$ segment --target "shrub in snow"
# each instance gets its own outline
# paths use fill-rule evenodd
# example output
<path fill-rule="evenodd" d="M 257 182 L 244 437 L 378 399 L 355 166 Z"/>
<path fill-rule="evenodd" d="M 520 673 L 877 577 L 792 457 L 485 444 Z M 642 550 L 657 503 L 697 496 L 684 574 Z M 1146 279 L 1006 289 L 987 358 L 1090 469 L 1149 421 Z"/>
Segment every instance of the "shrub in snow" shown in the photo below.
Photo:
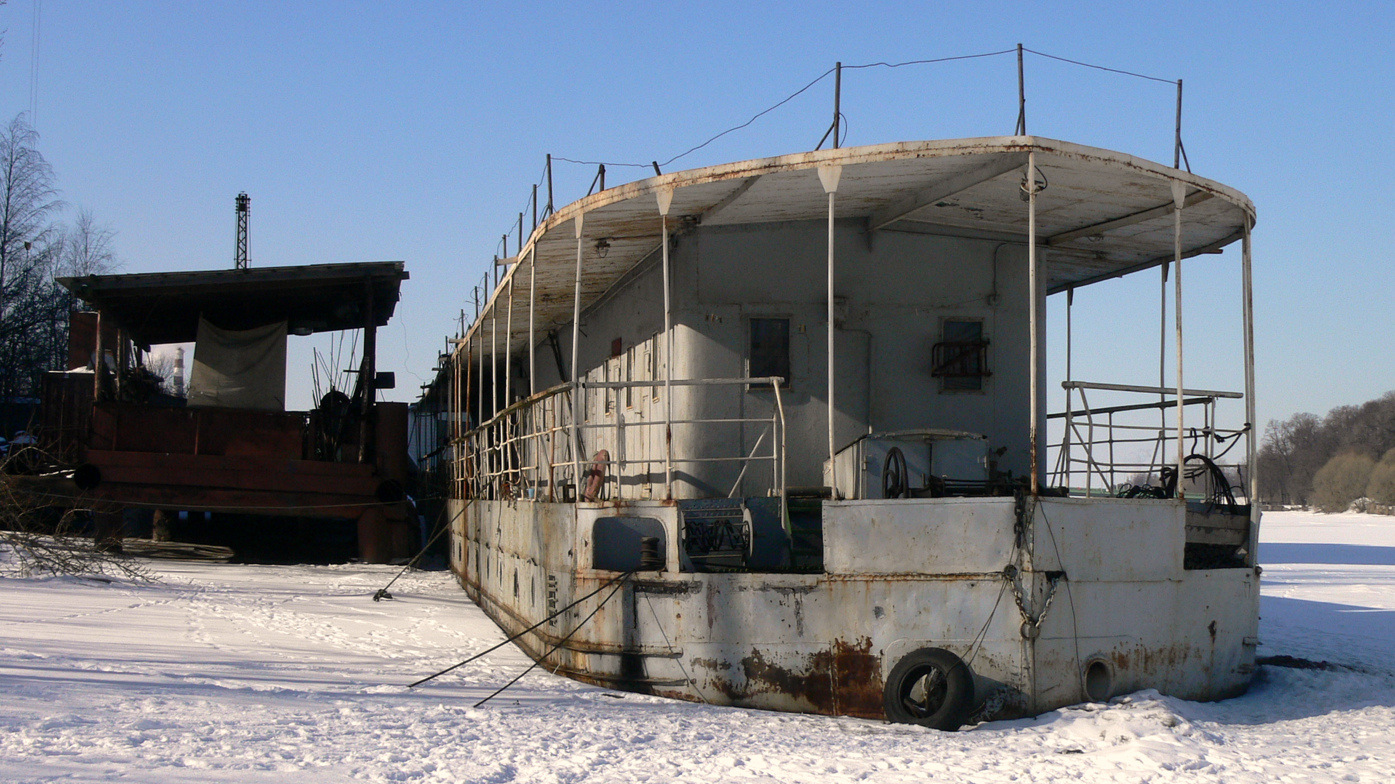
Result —
<path fill-rule="evenodd" d="M 1331 513 L 1346 511 L 1356 499 L 1365 495 L 1367 486 L 1376 463 L 1369 455 L 1348 452 L 1334 456 L 1315 474 L 1313 481 L 1312 502 L 1321 511 Z"/>
<path fill-rule="evenodd" d="M 1381 459 L 1373 468 L 1364 494 L 1377 504 L 1385 506 L 1395 506 L 1395 449 L 1391 449 L 1385 453 Z"/>

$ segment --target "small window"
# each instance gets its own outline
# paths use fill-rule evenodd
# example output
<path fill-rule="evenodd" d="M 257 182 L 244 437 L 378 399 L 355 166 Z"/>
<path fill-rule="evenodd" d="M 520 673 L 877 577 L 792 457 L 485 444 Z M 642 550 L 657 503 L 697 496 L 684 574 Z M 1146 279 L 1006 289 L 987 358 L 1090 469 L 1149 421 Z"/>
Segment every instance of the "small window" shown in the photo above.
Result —
<path fill-rule="evenodd" d="M 777 376 L 783 379 L 782 387 L 789 387 L 790 380 L 789 319 L 785 318 L 750 318 L 749 377 L 754 378 Z"/>
<path fill-rule="evenodd" d="M 983 337 L 983 323 L 979 320 L 946 320 L 942 323 L 942 341 L 933 346 L 931 376 L 940 378 L 942 391 L 978 391 L 984 389 L 984 379 L 990 376 L 987 359 L 988 340 Z"/>

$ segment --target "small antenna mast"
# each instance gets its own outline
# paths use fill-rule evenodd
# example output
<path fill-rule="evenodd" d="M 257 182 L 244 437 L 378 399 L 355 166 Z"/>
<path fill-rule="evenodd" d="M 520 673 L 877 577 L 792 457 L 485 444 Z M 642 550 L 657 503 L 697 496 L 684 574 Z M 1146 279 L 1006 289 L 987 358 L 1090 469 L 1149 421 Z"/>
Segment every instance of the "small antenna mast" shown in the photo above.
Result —
<path fill-rule="evenodd" d="M 249 228 L 250 198 L 246 192 L 240 192 L 236 198 L 236 222 L 235 269 L 244 270 L 248 268 L 248 238 Z"/>

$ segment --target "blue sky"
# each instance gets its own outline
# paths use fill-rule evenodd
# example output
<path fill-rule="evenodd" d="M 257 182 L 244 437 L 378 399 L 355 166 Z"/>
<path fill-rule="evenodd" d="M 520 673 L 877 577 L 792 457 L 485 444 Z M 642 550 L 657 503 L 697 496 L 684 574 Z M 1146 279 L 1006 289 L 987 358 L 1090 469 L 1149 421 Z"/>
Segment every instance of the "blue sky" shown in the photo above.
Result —
<path fill-rule="evenodd" d="M 380 337 L 384 366 L 399 373 L 398 399 L 414 396 L 462 308 L 542 171 L 543 155 L 637 163 L 666 159 L 780 100 L 841 60 L 846 64 L 924 59 L 1010 49 L 1018 42 L 1042 52 L 1186 82 L 1183 135 L 1194 172 L 1243 190 L 1259 207 L 1255 246 L 1260 421 L 1360 402 L 1395 388 L 1386 345 L 1395 330 L 1387 236 L 1395 197 L 1391 136 L 1395 3 L 976 3 L 500 3 L 241 2 L 41 3 L 37 79 L 33 72 L 33 0 L 12 0 L 0 9 L 0 117 L 34 109 L 34 123 L 65 200 L 118 231 L 116 247 L 130 272 L 231 267 L 234 195 L 252 194 L 251 263 L 255 266 L 401 258 L 411 273 L 396 320 Z M 938 65 L 847 72 L 843 84 L 848 143 L 1011 134 L 1016 114 L 1015 60 L 1005 56 Z M 1028 131 L 1171 162 L 1172 87 L 1028 56 Z M 1077 377 L 1146 383 L 1156 379 L 1156 275 L 1086 289 L 1077 295 Z M 813 148 L 832 113 L 829 79 L 773 113 L 672 165 L 676 169 Z M 1187 340 L 1239 328 L 1238 250 L 1187 267 Z M 1189 380 L 1239 389 L 1239 339 L 1187 354 Z M 558 164 L 558 205 L 583 194 L 595 170 Z M 609 183 L 645 176 L 644 169 L 611 168 Z M 292 379 L 310 363 L 303 345 L 292 350 Z M 309 391 L 292 385 L 291 405 L 306 405 Z M 1052 300 L 1053 337 L 1059 337 L 1061 303 Z"/>

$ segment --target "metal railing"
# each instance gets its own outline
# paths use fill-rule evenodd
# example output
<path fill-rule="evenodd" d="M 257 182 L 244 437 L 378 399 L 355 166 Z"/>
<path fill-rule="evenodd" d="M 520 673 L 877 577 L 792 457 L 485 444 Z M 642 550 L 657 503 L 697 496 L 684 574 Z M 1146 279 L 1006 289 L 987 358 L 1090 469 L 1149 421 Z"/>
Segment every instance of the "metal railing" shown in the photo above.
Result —
<path fill-rule="evenodd" d="M 753 465 L 769 465 L 769 494 L 783 496 L 786 488 L 786 439 L 784 411 L 779 378 L 749 378 L 563 383 L 512 404 L 461 437 L 455 474 L 461 497 L 571 502 L 628 499 L 673 498 L 672 467 L 717 464 L 740 465 L 727 497 L 733 497 L 748 477 L 764 476 L 750 470 Z M 667 383 L 672 388 L 731 387 L 734 401 L 754 386 L 774 392 L 771 416 L 728 416 L 667 418 L 629 414 L 621 395 L 639 389 L 663 389 Z M 744 449 L 740 432 L 727 439 L 689 439 L 672 437 L 678 428 L 745 427 L 763 426 L 750 449 Z M 575 411 L 583 411 L 580 423 L 574 422 Z M 601 400 L 585 399 L 599 392 Z"/>
<path fill-rule="evenodd" d="M 1137 484 L 1137 479 L 1162 482 L 1164 474 L 1175 469 L 1177 449 L 1176 388 L 1170 388 L 1069 381 L 1061 384 L 1066 391 L 1066 411 L 1048 415 L 1048 420 L 1063 420 L 1064 428 L 1060 443 L 1051 446 L 1057 451 L 1050 483 L 1069 489 L 1073 495 L 1115 495 L 1127 484 Z M 1183 389 L 1182 406 L 1197 413 L 1184 414 L 1184 451 L 1186 456 L 1199 455 L 1218 465 L 1249 429 L 1249 424 L 1227 429 L 1218 425 L 1216 406 L 1219 400 L 1244 398 L 1239 392 Z M 1089 391 L 1156 396 L 1154 401 L 1104 406 L 1091 406 Z M 1234 472 L 1236 488 L 1245 486 L 1238 480 L 1245 461 L 1237 457 L 1223 467 Z M 1182 485 L 1188 476 L 1172 480 Z"/>

